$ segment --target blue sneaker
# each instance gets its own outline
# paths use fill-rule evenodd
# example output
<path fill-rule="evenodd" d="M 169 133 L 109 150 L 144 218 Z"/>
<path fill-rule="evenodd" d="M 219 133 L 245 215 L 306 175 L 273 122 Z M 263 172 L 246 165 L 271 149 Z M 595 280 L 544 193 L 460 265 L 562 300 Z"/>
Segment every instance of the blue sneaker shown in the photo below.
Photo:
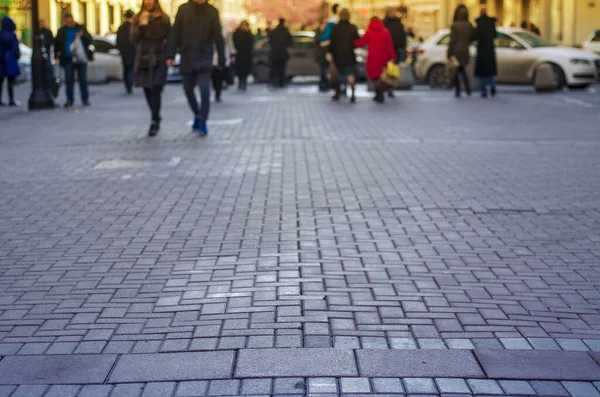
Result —
<path fill-rule="evenodd" d="M 208 135 L 208 130 L 206 122 L 201 122 L 199 125 L 199 130 L 200 134 L 205 135 L 205 136 Z"/>
<path fill-rule="evenodd" d="M 194 120 L 192 127 L 192 131 L 198 133 L 200 132 L 200 127 L 201 123 L 200 119 L 196 117 Z"/>

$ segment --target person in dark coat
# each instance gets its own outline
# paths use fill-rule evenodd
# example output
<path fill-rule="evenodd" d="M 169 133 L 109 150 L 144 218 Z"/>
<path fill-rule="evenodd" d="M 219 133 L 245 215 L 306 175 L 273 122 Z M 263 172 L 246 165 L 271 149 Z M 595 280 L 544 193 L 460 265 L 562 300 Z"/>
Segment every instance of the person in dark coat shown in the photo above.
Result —
<path fill-rule="evenodd" d="M 448 59 L 455 58 L 458 62 L 457 70 L 454 76 L 453 83 L 455 87 L 455 96 L 460 98 L 461 89 L 460 78 L 462 78 L 465 89 L 468 95 L 472 95 L 468 76 L 466 70 L 470 60 L 469 47 L 474 35 L 474 29 L 468 19 L 468 10 L 466 6 L 462 4 L 456 8 L 454 16 L 454 21 L 451 27 L 450 41 L 447 52 Z"/>
<path fill-rule="evenodd" d="M 330 39 L 329 51 L 331 54 L 331 61 L 337 72 L 337 77 L 334 82 L 335 93 L 331 100 L 338 101 L 341 96 L 341 80 L 347 81 L 351 89 L 351 103 L 356 103 L 355 90 L 355 86 L 357 71 L 356 63 L 356 58 L 354 50 L 354 42 L 360 39 L 357 27 L 350 23 L 350 13 L 348 9 L 343 9 L 339 15 L 339 23 L 333 28 Z"/>
<path fill-rule="evenodd" d="M 282 88 L 285 87 L 287 81 L 286 74 L 287 60 L 288 62 L 289 56 L 288 50 L 293 44 L 293 38 L 285 24 L 285 20 L 281 18 L 277 27 L 270 32 L 269 37 L 272 80 L 273 86 Z"/>
<path fill-rule="evenodd" d="M 134 12 L 128 9 L 124 16 L 125 21 L 118 29 L 116 36 L 116 44 L 121 56 L 123 71 L 123 79 L 127 93 L 131 95 L 133 86 L 134 64 L 136 53 L 136 47 L 131 41 L 130 37 L 131 27 L 131 21 L 134 16 Z"/>
<path fill-rule="evenodd" d="M 67 99 L 64 108 L 72 107 L 74 103 L 74 91 L 75 73 L 77 73 L 82 101 L 84 106 L 89 106 L 89 93 L 87 75 L 87 65 L 89 61 L 93 60 L 93 54 L 91 50 L 92 38 L 84 25 L 77 24 L 71 14 L 64 14 L 65 25 L 59 29 L 55 38 L 54 47 L 54 52 L 55 58 L 59 61 L 65 72 L 65 80 Z M 72 52 L 71 47 L 77 38 L 80 39 L 85 50 L 87 59 L 74 59 Z"/>
<path fill-rule="evenodd" d="M 46 24 L 44 19 L 39 19 L 39 33 L 41 37 L 42 43 L 42 51 L 45 56 L 46 66 L 46 75 L 49 80 L 54 78 L 54 68 L 52 62 L 52 49 L 54 41 L 54 36 L 51 30 L 47 28 Z"/>
<path fill-rule="evenodd" d="M 490 85 L 492 97 L 496 95 L 496 87 L 494 77 L 497 73 L 497 67 L 495 45 L 494 41 L 497 35 L 495 25 L 497 20 L 488 16 L 485 8 L 482 8 L 480 17 L 476 20 L 477 24 L 474 38 L 477 42 L 477 52 L 475 70 L 475 74 L 480 80 L 481 97 L 487 97 L 487 85 Z"/>
<path fill-rule="evenodd" d="M 383 21 L 384 25 L 389 31 L 391 35 L 398 62 L 404 62 L 406 59 L 407 42 L 407 38 L 404 26 L 401 21 L 397 14 L 397 10 L 391 7 L 387 9 L 386 16 Z"/>
<path fill-rule="evenodd" d="M 184 90 L 189 104 L 195 116 L 192 130 L 203 135 L 208 135 L 207 123 L 210 107 L 210 86 L 213 67 L 213 55 L 216 46 L 217 54 L 217 68 L 222 69 L 226 66 L 225 47 L 219 13 L 217 9 L 205 0 L 190 0 L 179 7 L 169 44 L 168 59 L 168 66 L 173 66 L 175 54 L 179 51 L 181 58 L 181 64 L 180 68 L 183 75 Z M 200 86 L 201 96 L 201 106 L 199 109 L 194 90 L 196 86 Z"/>
<path fill-rule="evenodd" d="M 166 46 L 168 41 L 171 25 L 168 17 L 163 11 L 158 0 L 143 0 L 143 5 L 141 10 L 133 19 L 130 31 L 130 40 L 137 48 L 135 57 L 134 78 L 135 86 L 143 88 L 147 103 L 151 113 L 151 123 L 148 134 L 153 137 L 159 132 L 161 119 L 160 114 L 163 88 L 166 83 L 167 68 L 166 63 Z"/>
<path fill-rule="evenodd" d="M 381 75 L 386 68 L 389 61 L 396 61 L 396 56 L 391 36 L 389 32 L 384 26 L 382 22 L 379 18 L 375 17 L 371 19 L 368 29 L 360 40 L 355 41 L 355 47 L 362 47 L 367 45 L 367 51 L 366 70 L 368 79 L 372 81 L 375 85 L 375 89 L 376 95 L 374 100 L 379 103 L 384 103 L 385 99 L 383 95 L 387 88 L 381 81 Z"/>
<path fill-rule="evenodd" d="M 238 89 L 241 91 L 246 91 L 247 87 L 247 79 L 252 68 L 254 45 L 254 37 L 250 30 L 249 22 L 244 20 L 233 34 L 233 40 L 236 53 L 235 66 L 236 73 L 238 77 Z"/>
<path fill-rule="evenodd" d="M 20 56 L 19 44 L 18 39 L 15 33 L 16 26 L 12 19 L 6 16 L 2 20 L 0 30 L 0 106 L 5 106 L 2 102 L 2 97 L 4 81 L 7 80 L 8 84 L 9 102 L 9 106 L 19 106 L 14 97 L 14 86 L 16 79 L 20 74 L 20 69 L 18 63 Z"/>

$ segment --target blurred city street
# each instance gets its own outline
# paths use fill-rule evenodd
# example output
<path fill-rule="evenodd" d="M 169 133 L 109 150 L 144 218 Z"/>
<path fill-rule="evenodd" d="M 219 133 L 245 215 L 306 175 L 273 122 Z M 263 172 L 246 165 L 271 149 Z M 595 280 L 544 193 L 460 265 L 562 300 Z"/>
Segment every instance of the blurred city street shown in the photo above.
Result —
<path fill-rule="evenodd" d="M 463 97 L 418 86 L 378 105 L 361 85 L 356 104 L 331 102 L 328 94 L 319 94 L 314 84 L 297 84 L 280 91 L 253 84 L 245 95 L 226 89 L 222 103 L 212 103 L 208 137 L 191 134 L 192 119 L 181 85 L 168 85 L 164 94 L 161 131 L 155 139 L 146 136 L 150 118 L 141 90 L 128 97 L 120 84 L 91 86 L 91 107 L 28 112 L 23 108 L 0 108 L 0 396 L 294 396 L 435 395 L 600 397 L 600 87 L 536 95 L 531 87 L 500 87 L 497 98 Z M 17 98 L 25 103 L 29 86 L 20 85 Z"/>

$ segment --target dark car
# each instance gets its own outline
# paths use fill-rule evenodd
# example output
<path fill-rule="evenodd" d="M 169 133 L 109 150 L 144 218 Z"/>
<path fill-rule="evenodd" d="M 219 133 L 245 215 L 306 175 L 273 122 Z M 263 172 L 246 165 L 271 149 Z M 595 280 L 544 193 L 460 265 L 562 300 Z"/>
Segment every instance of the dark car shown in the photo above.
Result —
<path fill-rule="evenodd" d="M 290 57 L 287 66 L 287 76 L 289 80 L 297 76 L 319 76 L 320 72 L 320 68 L 315 59 L 314 53 L 315 49 L 315 32 L 301 31 L 292 34 L 294 43 L 289 51 Z M 256 43 L 255 50 L 253 74 L 256 83 L 265 83 L 270 81 L 270 73 L 271 67 L 269 57 L 270 52 L 268 39 L 263 39 Z M 363 49 L 356 49 L 358 73 L 357 78 L 362 80 L 366 78 L 365 65 L 366 51 Z"/>

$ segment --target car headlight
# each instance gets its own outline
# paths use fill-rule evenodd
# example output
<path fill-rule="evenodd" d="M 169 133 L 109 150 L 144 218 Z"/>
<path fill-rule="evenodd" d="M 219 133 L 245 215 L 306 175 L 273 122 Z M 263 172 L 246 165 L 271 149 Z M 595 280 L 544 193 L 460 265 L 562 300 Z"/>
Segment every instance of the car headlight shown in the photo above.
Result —
<path fill-rule="evenodd" d="M 591 63 L 589 60 L 585 59 L 571 59 L 570 62 L 571 64 L 578 65 L 590 65 Z"/>

